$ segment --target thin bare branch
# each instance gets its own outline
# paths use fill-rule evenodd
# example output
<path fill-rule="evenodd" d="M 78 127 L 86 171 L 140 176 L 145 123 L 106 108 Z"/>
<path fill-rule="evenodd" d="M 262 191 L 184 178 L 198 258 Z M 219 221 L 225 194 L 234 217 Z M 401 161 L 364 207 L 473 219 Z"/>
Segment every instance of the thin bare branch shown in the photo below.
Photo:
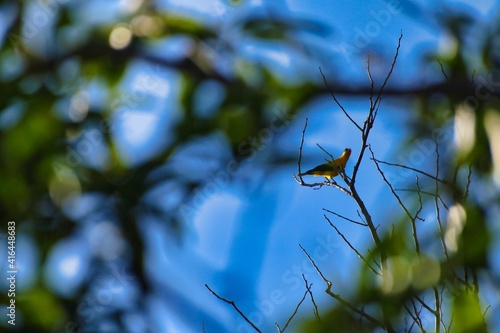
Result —
<path fill-rule="evenodd" d="M 419 215 L 423 208 L 422 196 L 421 195 L 421 190 L 420 188 L 418 175 L 416 175 L 416 184 L 418 200 L 419 206 L 413 218 L 413 220 L 419 219 L 422 221 L 424 221 L 424 219 L 419 217 L 418 215 Z"/>
<path fill-rule="evenodd" d="M 323 208 L 323 210 L 330 213 L 347 221 L 352 223 L 366 227 L 368 225 L 365 223 L 363 223 L 353 220 L 342 215 L 327 209 Z"/>
<path fill-rule="evenodd" d="M 385 78 L 383 83 L 379 90 L 377 97 L 374 102 L 372 102 L 373 96 L 373 90 L 371 87 L 370 104 L 370 109 L 366 119 L 361 130 L 362 134 L 361 146 L 359 154 L 356 162 L 353 168 L 353 172 L 351 180 L 352 187 L 355 185 L 356 177 L 366 149 L 367 148 L 368 140 L 369 135 L 374 123 L 376 116 L 381 100 L 381 96 L 384 89 L 388 81 L 391 76 L 395 66 L 398 57 L 399 51 L 401 45 L 401 41 L 403 34 L 401 33 L 398 41 L 398 45 L 389 71 Z M 351 187 L 351 193 L 353 190 Z M 370 71 L 368 66 L 369 73 Z M 371 77 L 371 74 L 368 75 Z"/>
<path fill-rule="evenodd" d="M 442 64 L 438 58 L 437 62 L 439 63 L 441 70 L 442 73 L 447 81 L 448 81 L 448 77 L 444 70 L 444 68 Z"/>
<path fill-rule="evenodd" d="M 435 332 L 438 333 L 440 332 L 441 322 L 441 307 L 440 296 L 437 288 L 435 287 L 433 287 L 435 301 L 435 305 L 436 309 L 434 314 L 436 318 L 435 321 Z"/>
<path fill-rule="evenodd" d="M 326 159 L 324 160 L 328 162 L 330 161 L 333 161 L 334 159 L 334 158 L 328 151 L 323 148 L 320 144 L 316 143 L 317 146 L 330 157 L 330 160 Z"/>
<path fill-rule="evenodd" d="M 436 220 L 438 224 L 441 243 L 443 248 L 443 252 L 446 258 L 446 260 L 450 260 L 449 259 L 448 253 L 444 237 L 444 232 L 441 221 L 441 217 L 439 203 L 438 204 L 439 182 L 436 180 L 439 179 L 439 147 L 437 141 L 436 136 L 434 136 L 435 149 L 436 159 L 435 166 L 436 164 L 435 183 L 435 200 Z"/>
<path fill-rule="evenodd" d="M 309 187 L 310 187 L 317 190 L 324 186 L 330 186 L 334 187 L 343 192 L 349 196 L 351 196 L 351 192 L 347 189 L 343 187 L 336 182 L 332 179 L 329 179 L 325 177 L 325 181 L 324 181 L 320 183 L 307 183 L 303 180 L 301 178 L 303 177 L 298 177 L 294 174 L 292 174 L 292 176 L 296 182 L 302 186 Z"/>
<path fill-rule="evenodd" d="M 365 225 L 366 223 L 366 222 L 361 214 L 359 210 L 356 210 L 356 212 L 358 216 L 363 222 Z"/>
<path fill-rule="evenodd" d="M 344 241 L 356 254 L 365 264 L 373 273 L 379 276 L 382 276 L 382 274 L 374 269 L 364 257 L 347 239 L 331 221 L 325 214 L 324 216 L 326 220 L 327 220 L 331 227 L 333 227 L 337 233 Z"/>
<path fill-rule="evenodd" d="M 302 132 L 300 148 L 299 149 L 298 169 L 298 174 L 300 175 L 302 173 L 301 170 L 301 166 L 302 152 L 304 140 L 305 134 L 305 132 L 307 128 L 308 123 L 308 119 L 306 116 L 304 127 Z M 302 183 L 302 178 L 303 177 L 299 176 L 300 178 L 300 179 Z"/>
<path fill-rule="evenodd" d="M 407 329 L 405 329 L 405 332 L 411 332 L 412 329 L 414 324 L 417 324 L 421 329 L 421 325 L 418 314 L 414 315 L 411 310 L 411 309 L 408 308 L 407 305 L 404 305 L 404 307 L 407 313 L 412 319 L 413 321 L 411 326 Z M 417 310 L 415 309 L 414 309 L 415 311 Z"/>
<path fill-rule="evenodd" d="M 433 309 L 422 300 L 419 296 L 415 295 L 414 297 L 425 309 L 434 315 L 435 315 L 435 310 Z"/>
<path fill-rule="evenodd" d="M 370 58 L 368 54 L 367 63 L 367 73 L 370 83 L 370 91 L 369 98 L 370 106 L 370 110 L 374 108 L 373 102 L 373 98 L 374 82 L 373 78 L 371 74 L 370 65 Z"/>
<path fill-rule="evenodd" d="M 381 262 L 384 266 L 387 256 L 382 245 L 382 243 L 379 236 L 378 237 L 377 229 L 374 224 L 372 218 L 367 209 L 363 201 L 358 194 L 356 189 L 351 182 L 350 187 L 352 194 L 353 199 L 354 199 L 361 211 L 364 217 L 375 245 L 380 251 Z"/>
<path fill-rule="evenodd" d="M 417 324 L 420 328 L 422 332 L 422 333 L 426 333 L 425 332 L 420 316 L 423 307 L 421 305 L 419 310 L 417 307 L 415 303 L 415 301 L 412 297 L 411 301 L 413 309 L 414 309 L 415 315 L 417 319 Z"/>
<path fill-rule="evenodd" d="M 369 149 L 376 167 L 384 181 L 388 186 L 390 190 L 410 220 L 412 227 L 412 233 L 414 241 L 415 247 L 415 251 L 420 254 L 420 249 L 417 232 L 416 227 L 416 223 L 415 219 L 411 214 L 404 204 L 399 196 L 394 189 L 394 188 L 390 182 L 389 182 L 384 173 L 381 169 L 378 163 L 376 158 L 374 157 L 374 153 L 371 147 L 372 146 L 368 146 Z"/>
<path fill-rule="evenodd" d="M 328 280 L 326 278 L 315 263 L 303 246 L 299 244 L 299 246 L 306 256 L 325 283 L 329 286 L 331 285 L 331 282 Z"/>
<path fill-rule="evenodd" d="M 314 299 L 313 292 L 312 294 L 311 288 L 308 288 L 308 292 L 310 296 L 312 304 L 313 304 L 313 311 L 316 319 L 319 320 L 320 320 L 320 318 L 318 308 L 316 303 Z M 303 279 L 307 287 L 308 283 L 308 282 L 303 273 L 302 275 Z M 312 283 L 308 286 L 311 287 L 312 287 Z"/>
<path fill-rule="evenodd" d="M 374 324 L 380 327 L 388 329 L 385 324 L 368 314 L 364 310 L 360 310 L 349 302 L 344 299 L 339 295 L 332 292 L 331 290 L 332 286 L 332 282 L 325 278 L 325 277 L 314 261 L 304 248 L 299 244 L 300 247 L 307 257 L 317 272 L 326 284 L 327 286 L 325 292 L 337 301 L 359 315 L 368 320 Z"/>
<path fill-rule="evenodd" d="M 234 301 L 230 300 L 227 299 L 220 296 L 207 285 L 209 284 L 205 284 L 205 287 L 216 297 L 226 303 L 230 304 L 240 315 L 246 322 L 254 328 L 256 332 L 258 332 L 262 333 L 262 331 L 238 308 Z"/>
<path fill-rule="evenodd" d="M 348 119 L 361 131 L 362 131 L 362 128 L 353 120 L 345 109 L 342 105 L 338 100 L 335 95 L 333 91 L 329 86 L 325 76 L 323 72 L 322 71 L 321 67 L 319 67 L 320 72 L 322 76 L 324 83 L 327 89 L 330 93 L 330 94 L 336 103 L 341 109 Z"/>
<path fill-rule="evenodd" d="M 367 249 L 367 252 L 371 255 L 372 259 L 372 261 L 376 267 L 380 270 L 382 270 L 381 266 L 375 259 L 375 257 L 370 249 Z"/>
<path fill-rule="evenodd" d="M 434 197 L 437 195 L 433 192 L 430 192 L 421 190 L 419 191 L 412 189 L 395 189 L 395 191 L 405 192 L 403 191 L 410 192 L 419 192 L 422 194 L 430 195 L 430 196 Z M 442 206 L 443 206 L 448 212 L 449 208 L 445 202 L 444 202 L 442 198 L 438 193 L 438 198 Z"/>
<path fill-rule="evenodd" d="M 377 104 L 379 104 L 381 99 L 382 94 L 386 85 L 388 81 L 391 76 L 396 64 L 399 53 L 399 52 L 401 45 L 401 41 L 403 37 L 403 33 L 401 31 L 397 46 L 390 69 L 380 89 L 377 97 L 374 103 L 374 107 L 377 107 Z"/>
<path fill-rule="evenodd" d="M 486 315 L 488 311 L 491 307 L 491 305 L 488 305 L 483 313 L 483 317 L 486 317 Z"/>
<path fill-rule="evenodd" d="M 310 291 L 310 289 L 312 285 L 308 285 L 307 280 L 306 281 L 304 275 L 302 275 L 304 278 L 306 285 L 306 291 L 305 291 L 303 296 L 296 306 L 294 311 L 287 321 L 282 330 L 277 323 L 275 324 L 279 330 L 277 331 L 281 333 L 284 332 L 293 318 L 297 313 L 299 308 L 305 299 L 307 295 Z"/>
<path fill-rule="evenodd" d="M 463 203 L 465 203 L 469 194 L 469 188 L 471 181 L 472 168 L 472 164 L 469 164 L 468 169 L 468 173 L 466 187 L 464 196 L 463 201 Z"/>
<path fill-rule="evenodd" d="M 421 174 L 426 176 L 434 180 L 436 180 L 444 184 L 448 184 L 450 183 L 445 180 L 441 179 L 437 178 L 437 179 L 432 175 L 421 170 L 415 168 L 400 164 L 396 163 L 392 163 L 376 159 L 376 162 L 380 164 L 384 164 L 386 165 L 398 167 L 414 171 Z"/>

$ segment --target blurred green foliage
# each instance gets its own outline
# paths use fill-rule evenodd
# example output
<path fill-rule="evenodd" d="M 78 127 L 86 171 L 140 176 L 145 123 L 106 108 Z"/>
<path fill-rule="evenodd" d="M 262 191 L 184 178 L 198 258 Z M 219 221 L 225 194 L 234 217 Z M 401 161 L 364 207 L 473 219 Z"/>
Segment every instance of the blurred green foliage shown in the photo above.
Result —
<path fill-rule="evenodd" d="M 18 230 L 34 236 L 40 251 L 43 266 L 53 245 L 62 239 L 73 236 L 76 222 L 63 211 L 64 201 L 78 193 L 98 193 L 113 200 L 121 230 L 133 252 L 129 258 L 131 270 L 140 280 L 143 292 L 149 288 L 143 265 L 143 243 L 137 227 L 137 211 L 144 203 L 144 195 L 161 181 L 176 178 L 172 173 L 151 180 L 154 173 L 169 163 L 171 156 L 181 145 L 206 134 L 222 132 L 236 160 L 245 159 L 237 149 L 242 141 L 268 125 L 271 105 L 283 105 L 286 116 L 293 117 L 299 109 L 325 92 L 325 88 L 307 80 L 297 83 L 283 82 L 266 66 L 243 58 L 229 42 L 218 40 L 221 31 L 187 16 L 156 9 L 153 1 L 146 1 L 135 11 L 99 25 L 83 25 L 76 6 L 57 6 L 53 27 L 42 27 L 58 47 L 40 50 L 24 29 L 27 2 L 5 1 L 1 4 L 14 10 L 4 39 L 0 57 L 0 114 L 3 118 L 0 130 L 0 196 L 2 221 L 18 220 Z M 430 55 L 429 66 L 435 66 L 438 58 L 447 77 L 440 84 L 427 88 L 415 87 L 403 93 L 415 98 L 413 131 L 408 148 L 416 139 L 431 138 L 429 132 L 453 120 L 458 103 L 468 102 L 475 116 L 474 147 L 462 155 L 452 153 L 450 158 L 442 161 L 441 177 L 450 181 L 449 186 L 441 186 L 438 193 L 450 205 L 464 205 L 466 219 L 459 233 L 457 251 L 448 257 L 419 255 L 415 253 L 408 223 L 404 218 L 394 222 L 395 228 L 384 236 L 383 243 L 392 261 L 393 283 L 385 293 L 370 272 L 362 271 L 356 295 L 350 300 L 354 306 L 372 311 L 379 317 L 383 313 L 396 323 L 398 331 L 410 330 L 405 324 L 405 306 L 423 309 L 415 297 L 424 295 L 431 299 L 435 289 L 459 293 L 445 315 L 453 314 L 453 332 L 478 332 L 484 329 L 484 305 L 479 298 L 477 276 L 485 275 L 498 282 L 498 277 L 491 272 L 488 257 L 491 250 L 492 224 L 499 207 L 498 187 L 488 186 L 493 176 L 492 154 L 499 154 L 500 148 L 486 128 L 485 117 L 488 111 L 499 113 L 500 52 L 498 45 L 500 26 L 498 22 L 481 42 L 481 63 L 469 63 L 467 55 L 472 51 L 466 36 L 470 28 L 472 18 L 452 17 L 439 20 L 456 41 L 457 51 L 446 56 Z M 172 127 L 173 139 L 152 157 L 137 165 L 129 165 L 124 161 L 108 126 L 113 124 L 114 104 L 122 94 L 120 87 L 129 65 L 138 59 L 155 67 L 171 70 L 180 76 L 180 119 Z M 55 323 L 77 317 L 80 298 L 92 284 L 92 277 L 74 297 L 62 298 L 47 291 L 41 269 L 33 287 L 20 293 L 19 311 L 23 313 L 23 331 L 38 332 L 49 331 Z M 326 28 L 314 22 L 248 15 L 235 29 L 248 38 L 294 46 L 293 32 L 305 29 L 320 30 Z M 332 308 L 321 311 L 321 322 L 313 319 L 303 322 L 303 332 L 372 332 L 377 326 L 332 300 Z M 109 160 L 104 167 L 97 168 L 78 162 L 72 163 L 68 148 L 82 136 L 87 126 L 98 123 L 109 153 Z M 98 81 L 103 84 L 104 101 L 90 106 L 84 118 L 75 121 L 57 111 L 59 103 L 72 98 L 89 83 Z M 222 86 L 225 94 L 215 113 L 200 116 L 195 107 L 195 95 L 201 85 L 213 80 Z M 174 38 L 188 38 L 190 47 L 183 55 L 176 58 L 149 50 L 156 44 Z M 109 36 L 118 22 L 126 24 L 133 34 L 131 43 L 123 49 L 113 49 L 109 43 Z M 169 222 L 174 235 L 182 231 L 179 214 L 168 214 L 148 207 Z M 209 54 L 218 54 L 234 61 L 229 74 L 223 73 Z M 186 180 L 181 183 L 187 200 L 204 184 L 198 180 Z M 468 198 L 464 201 L 467 183 L 464 175 L 470 164 L 473 178 Z M 422 280 L 427 266 L 431 273 L 441 270 L 440 279 Z M 403 280 L 411 268 L 419 281 Z M 7 121 L 8 107 L 16 107 L 14 119 Z M 432 195 L 425 198 L 426 208 L 435 204 Z M 295 155 L 278 163 L 295 163 Z M 63 37 L 74 29 L 75 38 Z M 2 292 L 0 302 L 7 303 L 7 296 Z M 444 224 L 447 209 L 441 206 Z M 373 249 L 371 256 L 376 257 L 378 249 Z M 360 93 L 352 87 L 352 95 Z M 451 147 L 439 147 L 451 151 L 455 148 Z M 439 234 L 433 240 L 439 243 Z"/>

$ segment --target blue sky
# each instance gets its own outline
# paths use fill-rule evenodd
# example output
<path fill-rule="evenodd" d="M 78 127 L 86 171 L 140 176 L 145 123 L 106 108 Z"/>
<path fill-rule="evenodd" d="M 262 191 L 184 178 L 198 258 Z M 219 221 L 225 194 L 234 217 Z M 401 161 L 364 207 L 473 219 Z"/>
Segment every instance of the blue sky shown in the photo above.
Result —
<path fill-rule="evenodd" d="M 201 321 L 206 321 L 207 331 L 251 332 L 240 316 L 228 305 L 216 299 L 205 287 L 205 282 L 223 296 L 234 300 L 265 331 L 272 330 L 275 321 L 284 323 L 303 294 L 304 288 L 299 274 L 306 274 L 319 304 L 326 308 L 331 301 L 324 292 L 324 284 L 312 270 L 298 244 L 304 246 L 334 283 L 335 289 L 348 294 L 355 286 L 352 279 L 361 263 L 323 218 L 323 207 L 357 220 L 356 207 L 352 199 L 334 188 L 311 189 L 299 186 L 291 176 L 297 172 L 295 163 L 278 167 L 269 167 L 276 154 L 297 154 L 305 118 L 309 123 L 304 144 L 303 169 L 323 163 L 324 153 L 316 146 L 317 142 L 334 155 L 338 155 L 348 146 L 354 152 L 346 169 L 349 175 L 360 148 L 360 134 L 327 95 L 303 108 L 295 119 L 278 131 L 270 130 L 271 135 L 262 150 L 240 165 L 236 174 L 230 181 L 211 179 L 192 202 L 181 202 L 182 195 L 175 182 L 164 184 L 154 190 L 149 199 L 172 208 L 190 206 L 190 214 L 184 216 L 184 231 L 181 241 L 174 241 L 163 222 L 146 214 L 139 219 L 145 237 L 150 240 L 146 247 L 146 270 L 156 292 L 147 296 L 148 309 L 131 309 L 128 319 L 137 332 L 150 325 L 166 332 L 201 332 Z M 163 0 L 164 8 L 188 15 L 221 29 L 221 37 L 232 43 L 244 59 L 266 64 L 278 77 L 292 84 L 305 80 L 321 82 L 320 66 L 330 80 L 356 85 L 368 83 L 366 72 L 366 55 L 370 53 L 374 78 L 378 83 L 385 77 L 401 31 L 404 35 L 399 59 L 389 85 L 410 85 L 421 80 L 436 81 L 441 79 L 436 66 L 422 61 L 423 55 L 437 52 L 443 54 L 453 52 L 453 42 L 426 13 L 434 10 L 434 1 L 350 1 L 326 3 L 322 1 L 244 1 L 238 5 L 220 1 L 201 1 Z M 132 103 L 120 104 L 115 113 L 113 132 L 120 156 L 129 165 L 140 164 L 169 144 L 172 133 L 168 133 L 182 115 L 178 105 L 179 76 L 135 61 L 129 65 L 123 80 L 113 93 L 121 96 L 129 92 Z M 84 281 L 82 275 L 90 260 L 88 254 L 101 255 L 110 251 L 126 252 L 108 216 L 94 216 L 83 221 L 74 238 L 63 240 L 52 250 L 45 278 L 50 288 L 59 295 L 68 295 Z M 227 33 L 248 11 L 268 15 L 272 12 L 305 20 L 314 20 L 327 29 L 296 33 L 289 44 L 266 44 Z M 400 153 L 406 138 L 411 100 L 385 98 L 370 139 L 378 158 L 400 162 L 411 158 L 411 152 Z M 174 151 L 172 172 L 188 177 L 209 178 L 226 169 L 222 161 L 231 160 L 229 147 L 219 132 Z M 360 194 L 383 230 L 388 227 L 382 223 L 402 213 L 366 154 L 358 180 Z M 80 17 L 91 17 L 88 25 L 114 20 L 135 6 L 135 1 L 110 1 L 105 10 L 99 1 L 91 1 L 81 7 Z M 331 217 L 353 245 L 365 250 L 372 240 L 367 230 Z M 362 122 L 368 110 L 368 98 L 349 98 L 339 95 L 339 99 L 355 120 Z M 439 2 L 444 6 L 463 6 L 479 17 L 490 18 L 493 1 Z M 23 238 L 18 247 L 27 249 L 18 261 L 35 268 L 38 261 L 32 239 Z M 139 297 L 133 279 L 124 281 L 124 289 L 114 294 L 115 299 L 127 301 Z M 68 204 L 73 212 L 77 209 L 90 212 L 100 200 L 90 195 Z M 108 250 L 101 248 L 91 241 L 102 230 L 115 235 Z M 159 50 L 185 46 L 185 39 L 154 46 Z M 217 87 L 210 87 L 213 92 L 212 109 L 199 112 L 214 112 L 219 96 Z M 182 175 L 184 170 L 198 170 L 201 162 L 206 168 L 205 172 Z M 313 316 L 310 305 L 304 305 L 299 315 Z M 104 161 L 88 161 L 89 165 L 100 168 Z M 28 272 L 20 281 L 32 283 Z M 422 227 L 422 233 L 433 232 L 431 227 Z M 91 98 L 98 96 L 98 89 L 91 93 Z M 432 167 L 419 162 L 416 167 Z M 451 144 L 452 134 L 444 139 Z M 495 268 L 500 271 L 500 263 L 495 261 Z M 453 128 L 442 128 L 448 134 Z M 423 148 L 419 148 L 423 154 L 430 154 Z M 499 307 L 492 303 L 492 312 Z M 220 66 L 227 66 L 222 59 Z M 103 160 L 108 152 L 102 152 Z"/>

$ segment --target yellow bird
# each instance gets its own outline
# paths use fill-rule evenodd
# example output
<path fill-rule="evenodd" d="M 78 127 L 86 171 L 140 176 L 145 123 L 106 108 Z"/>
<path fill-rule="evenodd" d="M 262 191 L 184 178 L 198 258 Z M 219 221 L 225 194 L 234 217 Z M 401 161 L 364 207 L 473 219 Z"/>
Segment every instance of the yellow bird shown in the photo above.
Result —
<path fill-rule="evenodd" d="M 316 167 L 303 173 L 299 174 L 299 176 L 311 175 L 316 176 L 322 176 L 332 178 L 338 175 L 341 171 L 345 169 L 346 164 L 351 154 L 351 148 L 345 148 L 341 156 L 338 158 Z"/>

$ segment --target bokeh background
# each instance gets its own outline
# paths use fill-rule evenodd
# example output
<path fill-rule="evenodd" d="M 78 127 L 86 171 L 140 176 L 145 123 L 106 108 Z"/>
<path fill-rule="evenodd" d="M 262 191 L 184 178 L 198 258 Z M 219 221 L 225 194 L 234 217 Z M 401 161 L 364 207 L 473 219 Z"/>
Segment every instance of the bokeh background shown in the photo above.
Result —
<path fill-rule="evenodd" d="M 298 245 L 303 246 L 334 285 L 332 290 L 376 316 L 389 307 L 397 331 L 419 331 L 402 306 L 412 304 L 412 289 L 433 307 L 433 286 L 440 287 L 444 321 L 454 331 L 500 331 L 499 189 L 500 182 L 500 7 L 496 1 L 302 1 L 72 0 L 8 1 L 0 1 L 0 240 L 1 331 L 40 332 L 254 332 L 232 307 L 215 297 L 204 284 L 236 304 L 263 332 L 276 332 L 275 323 L 283 327 L 306 291 L 302 274 L 308 279 L 322 320 L 315 320 L 311 298 L 305 299 L 286 331 L 302 332 L 371 331 L 375 329 L 327 295 L 324 284 Z M 441 186 L 437 203 L 434 179 L 407 169 L 383 165 L 386 175 L 413 213 L 419 208 L 415 179 L 418 174 L 422 200 L 417 229 L 427 264 L 420 273 L 406 274 L 415 256 L 407 217 L 367 154 L 363 159 L 357 181 L 358 190 L 382 235 L 393 242 L 394 282 L 388 286 L 367 275 L 364 264 L 323 217 L 324 208 L 358 221 L 358 209 L 352 198 L 330 186 L 315 190 L 294 182 L 302 130 L 308 117 L 303 149 L 302 168 L 317 166 L 327 157 L 318 144 L 336 157 L 348 146 L 354 151 L 346 170 L 349 175 L 361 147 L 361 134 L 332 100 L 319 69 L 351 117 L 362 125 L 369 109 L 370 82 L 367 75 L 367 57 L 377 90 L 389 72 L 401 33 L 399 56 L 384 93 L 378 117 L 368 141 L 379 159 L 436 174 L 436 141 L 439 153 L 439 177 L 448 180 L 450 186 Z M 7 221 L 16 221 L 16 326 L 7 323 Z M 367 256 L 375 250 L 368 229 L 329 215 L 351 244 Z M 427 331 L 434 331 L 433 315 L 417 304 L 420 323 Z"/>

